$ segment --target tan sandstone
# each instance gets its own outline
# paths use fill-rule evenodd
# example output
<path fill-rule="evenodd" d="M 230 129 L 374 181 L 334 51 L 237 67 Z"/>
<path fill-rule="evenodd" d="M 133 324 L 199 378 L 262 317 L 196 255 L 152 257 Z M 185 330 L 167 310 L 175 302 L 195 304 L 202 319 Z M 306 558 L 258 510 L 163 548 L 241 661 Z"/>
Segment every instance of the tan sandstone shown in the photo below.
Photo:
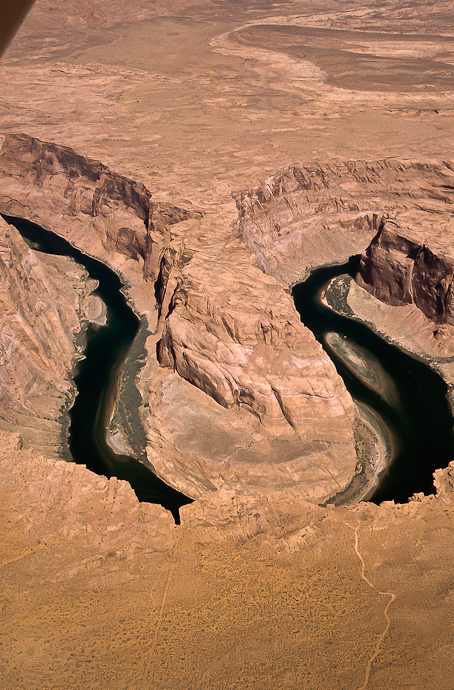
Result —
<path fill-rule="evenodd" d="M 215 452 L 206 451 L 197 457 L 178 446 L 178 463 L 173 463 L 173 437 L 161 423 L 147 418 L 144 407 L 141 413 L 152 439 L 156 429 L 164 441 L 148 450 L 148 459 L 160 477 L 192 498 L 216 487 L 244 486 L 263 495 L 272 486 L 273 495 L 289 491 L 322 502 L 350 482 L 356 463 L 353 440 L 354 407 L 330 360 L 299 319 L 291 299 L 276 280 L 254 267 L 246 250 L 231 235 L 229 250 L 188 239 L 186 226 L 179 230 L 181 222 L 202 214 L 152 202 L 150 193 L 141 185 L 113 173 L 99 163 L 85 159 L 67 148 L 42 143 L 23 135 L 5 135 L 1 155 L 3 169 L 0 204 L 2 211 L 40 221 L 91 255 L 104 260 L 132 284 L 128 292 L 138 314 L 145 312 L 150 326 L 159 318 L 156 336 L 149 338 L 148 355 L 166 365 L 226 408 L 240 412 L 230 417 L 231 430 L 224 428 L 236 450 L 227 460 L 216 457 L 216 444 L 211 442 L 209 423 L 204 428 L 208 449 L 212 443 Z M 282 449 L 277 458 L 264 451 L 263 443 Z M 159 401 L 152 378 L 152 405 L 147 408 L 153 412 Z M 238 443 L 239 435 L 247 433 L 250 439 Z M 244 420 L 251 412 L 257 421 Z M 206 270 L 208 265 L 216 267 L 215 273 Z M 165 456 L 171 452 L 172 464 Z M 218 434 L 215 424 L 211 434 Z"/>

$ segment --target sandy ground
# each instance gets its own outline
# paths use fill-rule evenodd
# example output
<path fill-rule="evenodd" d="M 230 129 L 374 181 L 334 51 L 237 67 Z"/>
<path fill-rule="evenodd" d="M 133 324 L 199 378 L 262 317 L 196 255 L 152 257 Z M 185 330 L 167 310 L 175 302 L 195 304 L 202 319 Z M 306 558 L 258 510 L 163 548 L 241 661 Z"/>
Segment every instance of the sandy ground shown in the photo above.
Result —
<path fill-rule="evenodd" d="M 230 688 L 440 688 L 450 690 L 452 675 L 452 500 L 435 499 L 396 506 L 321 509 L 295 501 L 274 504 L 223 495 L 182 508 L 183 526 L 172 525 L 171 518 L 157 507 L 137 503 L 128 485 L 88 474 L 81 466 L 46 461 L 30 451 L 21 451 L 3 434 L 1 472 L 2 526 L 1 671 L 4 688 L 34 688 Z"/>

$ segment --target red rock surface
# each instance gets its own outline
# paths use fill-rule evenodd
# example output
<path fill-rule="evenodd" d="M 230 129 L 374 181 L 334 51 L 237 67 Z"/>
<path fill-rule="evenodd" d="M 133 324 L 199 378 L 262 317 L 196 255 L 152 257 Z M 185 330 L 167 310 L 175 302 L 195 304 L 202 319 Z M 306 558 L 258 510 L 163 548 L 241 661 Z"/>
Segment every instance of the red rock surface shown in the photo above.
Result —
<path fill-rule="evenodd" d="M 401 228 L 398 223 L 387 221 L 383 225 L 361 259 L 357 280 L 358 284 L 365 288 L 377 298 L 391 305 L 414 304 L 430 319 L 439 324 L 454 324 L 454 314 L 452 288 L 454 268 L 454 253 L 452 247 L 452 241 L 454 226 L 450 218 L 450 208 L 444 214 L 440 213 L 436 235 L 428 238 L 426 233 L 422 233 L 416 217 L 413 225 L 408 222 Z M 441 242 L 437 235 L 444 233 Z"/>

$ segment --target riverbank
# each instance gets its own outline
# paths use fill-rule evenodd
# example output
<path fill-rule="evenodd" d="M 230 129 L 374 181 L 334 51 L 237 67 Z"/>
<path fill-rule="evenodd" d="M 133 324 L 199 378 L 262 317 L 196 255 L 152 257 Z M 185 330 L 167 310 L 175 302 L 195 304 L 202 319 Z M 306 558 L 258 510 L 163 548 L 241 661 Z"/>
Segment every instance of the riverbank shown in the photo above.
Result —
<path fill-rule="evenodd" d="M 358 461 L 355 473 L 350 483 L 340 492 L 327 501 L 326 505 L 344 505 L 353 504 L 366 499 L 372 494 L 378 485 L 380 476 L 389 466 L 393 458 L 392 438 L 386 426 L 378 415 L 369 406 L 356 402 L 355 447 Z M 369 353 L 359 350 L 358 346 L 346 342 L 336 333 L 327 333 L 324 338 L 326 346 L 333 349 L 353 374 L 360 377 L 367 385 L 395 398 L 396 392 L 392 381 Z M 346 300 L 347 293 L 344 289 L 344 284 L 340 278 L 333 278 L 330 284 L 337 282 L 335 297 L 331 296 L 331 300 L 327 299 L 326 292 L 329 287 L 321 291 L 319 298 L 322 304 L 338 313 L 351 317 L 352 313 L 342 299 Z"/>
<path fill-rule="evenodd" d="M 454 327 L 448 324 L 436 324 L 429 319 L 414 305 L 389 306 L 372 296 L 349 277 L 343 277 L 347 290 L 346 303 L 355 317 L 365 322 L 375 331 L 392 343 L 423 360 L 443 377 L 448 387 L 448 398 L 451 408 L 454 414 Z"/>
<path fill-rule="evenodd" d="M 354 478 L 348 487 L 329 500 L 337 505 L 344 501 L 367 499 L 379 502 L 385 500 L 406 501 L 415 493 L 434 493 L 432 473 L 438 468 L 447 466 L 453 457 L 452 414 L 447 401 L 447 389 L 442 377 L 421 358 L 411 356 L 401 347 L 376 334 L 367 321 L 357 317 L 348 302 L 349 287 L 354 284 L 349 274 L 355 269 L 353 260 L 348 264 L 327 266 L 314 271 L 306 282 L 294 288 L 295 303 L 301 314 L 303 322 L 309 327 L 331 356 L 357 406 L 356 445 L 359 460 Z"/>
<path fill-rule="evenodd" d="M 390 465 L 394 456 L 393 441 L 389 431 L 380 418 L 371 408 L 358 402 L 354 402 L 357 412 L 355 431 L 355 447 L 358 460 L 355 473 L 350 483 L 340 492 L 328 500 L 325 505 L 331 505 L 338 506 L 355 504 L 372 496 L 379 483 L 381 475 L 385 472 Z"/>
<path fill-rule="evenodd" d="M 454 327 L 447 324 L 436 324 L 425 316 L 414 304 L 394 306 L 385 304 L 360 287 L 350 275 L 345 274 L 331 280 L 323 294 L 323 301 L 331 309 L 365 324 L 374 332 L 383 337 L 386 341 L 427 364 L 431 369 L 439 374 L 447 386 L 446 395 L 452 414 L 454 414 Z"/>
<path fill-rule="evenodd" d="M 143 500 L 163 501 L 165 505 L 179 502 L 177 494 L 157 479 L 147 464 L 145 452 L 146 441 L 144 432 L 140 433 L 140 418 L 138 412 L 141 396 L 134 382 L 145 358 L 144 342 L 149 333 L 145 323 L 136 316 L 127 297 L 128 292 L 116 272 L 100 261 L 85 254 L 61 237 L 31 222 L 15 217 L 5 216 L 6 220 L 19 231 L 18 241 L 24 241 L 40 253 L 44 263 L 71 266 L 73 288 L 78 294 L 77 308 L 79 315 L 79 323 L 73 348 L 71 379 L 68 396 L 61 410 L 61 437 L 63 458 L 85 465 L 93 471 L 111 476 L 118 476 L 129 481 Z M 136 448 L 138 457 L 143 459 L 142 464 L 133 456 Z M 129 354 L 130 367 L 124 366 Z M 180 504 L 188 501 L 182 496 Z"/>

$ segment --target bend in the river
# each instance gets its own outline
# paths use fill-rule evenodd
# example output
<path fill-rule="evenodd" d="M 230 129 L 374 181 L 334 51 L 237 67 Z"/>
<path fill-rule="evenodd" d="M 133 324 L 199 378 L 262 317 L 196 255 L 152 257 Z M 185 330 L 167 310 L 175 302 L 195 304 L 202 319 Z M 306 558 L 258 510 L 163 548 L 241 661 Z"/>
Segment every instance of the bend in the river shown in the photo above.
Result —
<path fill-rule="evenodd" d="M 340 314 L 324 305 L 320 294 L 333 277 L 355 271 L 355 258 L 347 264 L 314 270 L 305 282 L 293 287 L 293 297 L 302 319 L 327 351 L 356 403 L 364 433 L 357 433 L 357 451 L 371 454 L 371 436 L 382 445 L 381 452 L 390 454 L 389 461 L 370 497 L 374 502 L 389 500 L 404 502 L 416 492 L 433 493 L 433 470 L 447 465 L 453 458 L 453 421 L 446 395 L 447 388 L 442 378 L 426 364 L 383 340 L 364 324 Z M 98 283 L 96 293 L 107 308 L 107 325 L 87 326 L 85 358 L 77 364 L 75 379 L 78 392 L 70 412 L 71 419 L 69 445 L 73 459 L 97 473 L 128 480 L 140 500 L 161 504 L 173 513 L 178 523 L 178 508 L 191 500 L 163 483 L 144 462 L 128 455 L 115 453 L 106 441 L 106 432 L 114 407 L 123 365 L 133 342 L 146 336 L 146 330 L 128 304 L 118 275 L 103 263 L 85 254 L 58 235 L 26 220 L 4 215 L 4 219 L 15 226 L 34 248 L 44 252 L 69 256 L 84 267 Z M 362 456 L 362 466 L 351 485 L 329 502 L 337 504 L 357 498 L 367 479 L 367 459 Z M 128 406 L 132 409 L 140 404 L 140 396 L 135 386 L 130 385 Z M 145 448 L 145 436 L 137 415 L 132 431 Z M 125 417 L 122 421 L 128 425 L 132 421 Z"/>
<path fill-rule="evenodd" d="M 352 276 L 356 271 L 357 257 L 353 257 L 348 264 L 320 268 L 312 272 L 306 281 L 294 287 L 293 297 L 304 324 L 311 329 L 333 361 L 361 413 L 363 423 L 371 423 L 375 428 L 375 436 L 381 440 L 384 451 L 391 455 L 372 492 L 364 496 L 377 503 L 386 500 L 405 502 L 415 493 L 422 492 L 426 494 L 434 493 L 433 472 L 438 468 L 447 466 L 454 456 L 453 419 L 447 397 L 447 387 L 441 376 L 423 362 L 384 340 L 364 324 L 340 314 L 326 306 L 320 295 L 333 277 L 348 273 Z M 358 492 L 353 485 L 330 501 L 339 504 Z M 354 482 L 361 484 L 361 475 L 366 469 L 364 464 Z M 357 446 L 361 444 L 361 434 L 357 438 Z"/>
<path fill-rule="evenodd" d="M 144 337 L 146 329 L 130 307 L 122 291 L 123 286 L 117 274 L 103 263 L 85 254 L 58 235 L 27 220 L 2 214 L 3 218 L 18 229 L 22 236 L 36 250 L 70 257 L 86 269 L 90 277 L 99 282 L 95 293 L 104 302 L 107 312 L 107 321 L 105 325 L 87 325 L 85 356 L 77 365 L 74 379 L 78 392 L 69 413 L 71 420 L 69 435 L 70 452 L 75 462 L 86 465 L 90 470 L 108 477 L 114 476 L 129 481 L 140 501 L 159 503 L 172 512 L 176 521 L 179 522 L 179 508 L 192 500 L 163 483 L 147 465 L 144 453 L 141 462 L 136 458 L 114 452 L 106 441 L 106 429 L 109 424 L 118 391 L 121 370 L 135 338 Z M 145 435 L 138 418 L 134 422 L 134 435 L 140 439 L 145 448 Z M 133 383 L 128 391 L 130 403 L 140 403 L 140 395 Z M 123 424 L 131 422 L 127 419 L 123 419 Z"/>

